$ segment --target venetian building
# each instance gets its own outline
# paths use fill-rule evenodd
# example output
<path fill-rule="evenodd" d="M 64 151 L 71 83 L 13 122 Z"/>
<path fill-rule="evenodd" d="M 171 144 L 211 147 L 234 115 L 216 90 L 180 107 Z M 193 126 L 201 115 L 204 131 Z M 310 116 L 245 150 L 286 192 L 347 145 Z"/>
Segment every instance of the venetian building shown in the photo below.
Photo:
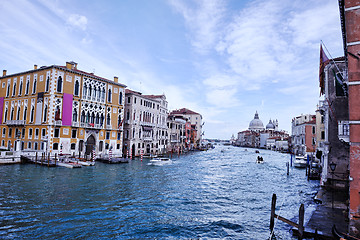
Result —
<path fill-rule="evenodd" d="M 2 137 L 1 146 L 9 149 L 47 152 L 52 154 L 56 153 L 90 155 L 94 150 L 96 154 L 107 154 L 111 148 L 114 155 L 121 154 L 122 148 L 122 128 L 121 123 L 124 113 L 124 97 L 125 85 L 118 82 L 118 78 L 114 76 L 114 81 L 79 70 L 76 62 L 67 62 L 65 66 L 52 65 L 38 68 L 36 64 L 33 70 L 7 75 L 5 70 L 0 80 L 0 125 Z"/>
<path fill-rule="evenodd" d="M 166 147 L 168 143 L 167 120 L 167 116 L 168 112 L 167 108 L 168 104 L 165 95 L 142 95 L 142 93 L 126 89 L 125 121 L 124 128 L 124 154 L 131 153 L 132 156 L 138 156 L 142 153 L 146 155 L 155 154 L 162 154 L 166 152 Z"/>

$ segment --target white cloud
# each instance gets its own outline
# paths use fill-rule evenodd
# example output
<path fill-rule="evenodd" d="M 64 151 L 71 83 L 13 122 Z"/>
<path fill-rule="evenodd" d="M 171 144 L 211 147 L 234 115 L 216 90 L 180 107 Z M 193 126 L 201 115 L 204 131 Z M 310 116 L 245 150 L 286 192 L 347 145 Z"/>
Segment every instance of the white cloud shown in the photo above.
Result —
<path fill-rule="evenodd" d="M 87 25 L 88 21 L 86 17 L 81 15 L 76 14 L 72 14 L 68 17 L 67 22 L 68 24 L 74 27 L 79 28 L 84 31 L 86 30 Z"/>

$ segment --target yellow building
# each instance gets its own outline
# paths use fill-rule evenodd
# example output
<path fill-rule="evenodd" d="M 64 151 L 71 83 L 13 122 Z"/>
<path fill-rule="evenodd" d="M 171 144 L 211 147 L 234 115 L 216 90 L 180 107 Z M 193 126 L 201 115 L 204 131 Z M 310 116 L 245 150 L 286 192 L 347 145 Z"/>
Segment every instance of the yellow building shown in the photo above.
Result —
<path fill-rule="evenodd" d="M 122 155 L 122 121 L 124 114 L 125 85 L 118 82 L 118 78 L 114 77 L 113 81 L 77 69 L 77 62 L 67 62 L 65 66 L 44 66 L 39 68 L 34 64 L 34 70 L 8 75 L 5 69 L 0 80 L 0 147 L 13 150 L 36 151 L 55 153 L 89 155 L 94 148 L 97 155 L 107 154 L 111 148 L 113 155 Z"/>

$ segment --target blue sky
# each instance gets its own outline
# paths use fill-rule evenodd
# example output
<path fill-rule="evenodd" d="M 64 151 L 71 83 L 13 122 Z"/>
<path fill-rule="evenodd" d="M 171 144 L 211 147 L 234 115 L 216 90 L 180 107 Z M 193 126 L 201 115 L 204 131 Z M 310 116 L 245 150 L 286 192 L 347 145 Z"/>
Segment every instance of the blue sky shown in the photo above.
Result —
<path fill-rule="evenodd" d="M 279 119 L 279 128 L 290 132 L 291 119 L 302 113 L 314 113 L 319 98 L 318 77 L 320 39 L 324 42 L 333 57 L 343 56 L 343 52 L 338 5 L 337 0 L 217 0 L 123 0 L 119 1 L 71 0 L 2 0 L 0 4 L 0 68 L 7 70 L 9 74 L 32 69 L 34 65 L 64 65 L 66 61 L 74 61 L 78 63 L 78 68 L 111 79 L 115 76 L 130 89 L 149 94 L 165 94 L 169 103 L 169 110 L 185 107 L 203 114 L 205 138 L 229 139 L 231 135 L 246 129 L 257 111 L 265 126 L 270 119 Z"/>

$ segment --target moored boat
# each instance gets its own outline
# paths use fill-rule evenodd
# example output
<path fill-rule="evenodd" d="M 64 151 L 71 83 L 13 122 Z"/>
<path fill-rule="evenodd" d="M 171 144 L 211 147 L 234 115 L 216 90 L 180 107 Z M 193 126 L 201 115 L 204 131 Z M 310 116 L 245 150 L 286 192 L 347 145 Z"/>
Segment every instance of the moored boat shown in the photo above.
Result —
<path fill-rule="evenodd" d="M 304 156 L 296 156 L 294 162 L 294 167 L 299 168 L 306 168 L 307 164 L 307 162 Z"/>

